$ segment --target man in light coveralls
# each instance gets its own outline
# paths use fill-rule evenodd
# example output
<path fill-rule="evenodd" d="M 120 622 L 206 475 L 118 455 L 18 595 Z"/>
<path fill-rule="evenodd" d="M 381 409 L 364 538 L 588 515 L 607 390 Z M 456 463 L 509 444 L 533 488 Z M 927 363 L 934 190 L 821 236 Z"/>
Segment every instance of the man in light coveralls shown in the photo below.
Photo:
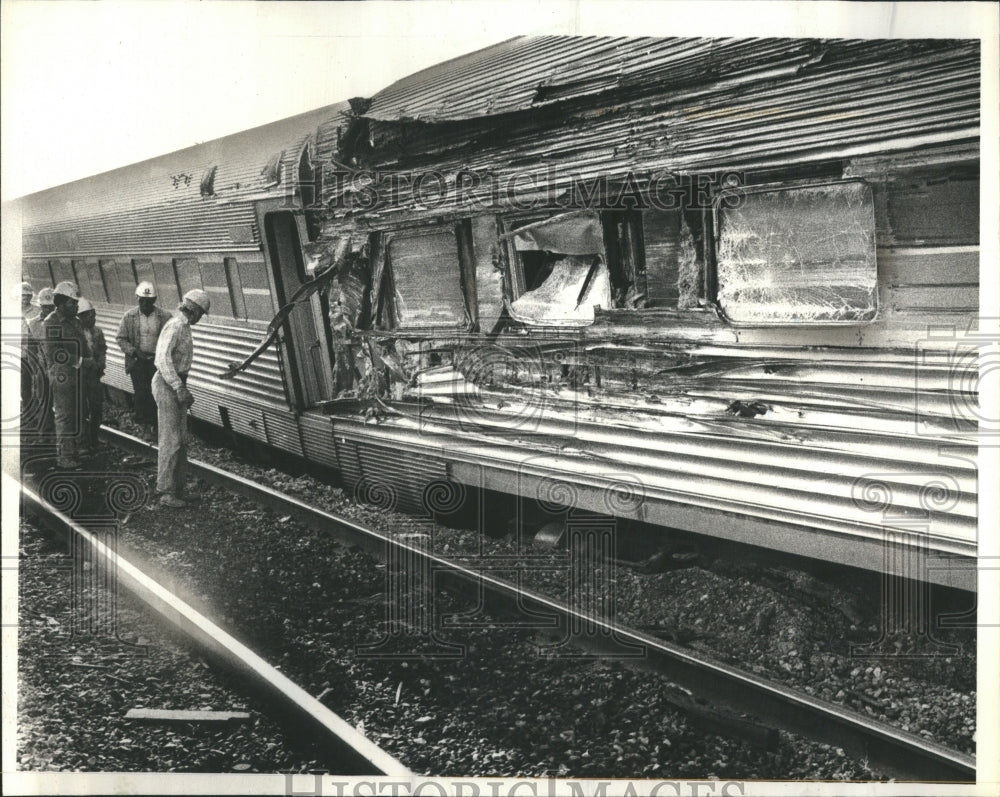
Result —
<path fill-rule="evenodd" d="M 181 496 L 184 490 L 187 459 L 185 438 L 186 414 L 195 400 L 186 385 L 193 358 L 193 343 L 190 327 L 198 322 L 210 309 L 210 300 L 205 290 L 195 289 L 185 294 L 175 316 L 168 321 L 160 333 L 156 347 L 155 360 L 156 372 L 152 381 L 152 391 L 157 407 L 159 452 L 158 456 L 157 489 L 162 507 L 180 508 L 188 505 Z"/>

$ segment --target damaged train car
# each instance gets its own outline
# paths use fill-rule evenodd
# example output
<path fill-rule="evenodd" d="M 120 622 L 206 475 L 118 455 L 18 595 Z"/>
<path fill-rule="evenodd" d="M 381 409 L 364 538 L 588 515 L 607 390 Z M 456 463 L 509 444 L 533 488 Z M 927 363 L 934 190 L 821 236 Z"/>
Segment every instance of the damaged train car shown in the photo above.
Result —
<path fill-rule="evenodd" d="M 183 212 L 213 213 L 220 236 L 242 229 L 240 253 L 221 238 L 196 251 L 183 229 L 152 252 L 121 245 L 104 254 L 67 231 L 97 223 L 67 208 L 56 219 L 42 203 L 28 229 L 27 271 L 79 263 L 98 274 L 110 255 L 156 264 L 202 259 L 201 281 L 234 298 L 245 261 L 258 269 L 261 311 L 195 328 L 196 346 L 211 353 L 192 378 L 196 414 L 207 420 L 336 469 L 359 494 L 391 494 L 401 507 L 422 511 L 426 490 L 447 481 L 457 493 L 512 493 L 558 511 L 578 510 L 741 543 L 975 590 L 977 507 L 976 349 L 969 344 L 979 308 L 979 43 L 953 40 L 753 40 L 521 37 L 419 72 L 378 93 L 307 119 L 245 168 L 261 186 L 227 195 L 211 156 L 183 169 L 200 177 Z M 102 321 L 121 312 L 108 293 Z M 110 363 L 108 383 L 125 387 Z M 209 173 L 219 188 L 204 192 Z"/>

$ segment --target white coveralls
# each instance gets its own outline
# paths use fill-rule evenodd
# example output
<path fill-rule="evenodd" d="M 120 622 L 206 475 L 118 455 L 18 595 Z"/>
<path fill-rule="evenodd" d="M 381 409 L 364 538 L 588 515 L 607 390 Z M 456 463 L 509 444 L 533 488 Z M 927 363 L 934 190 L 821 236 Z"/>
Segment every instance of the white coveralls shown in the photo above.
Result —
<path fill-rule="evenodd" d="M 158 493 L 177 496 L 184 489 L 187 460 L 186 453 L 186 407 L 179 400 L 178 393 L 185 385 L 193 356 L 193 344 L 189 320 L 185 313 L 179 312 L 164 325 L 158 339 L 154 361 L 157 371 L 152 380 L 152 393 L 157 406 L 159 451 L 156 489 Z"/>

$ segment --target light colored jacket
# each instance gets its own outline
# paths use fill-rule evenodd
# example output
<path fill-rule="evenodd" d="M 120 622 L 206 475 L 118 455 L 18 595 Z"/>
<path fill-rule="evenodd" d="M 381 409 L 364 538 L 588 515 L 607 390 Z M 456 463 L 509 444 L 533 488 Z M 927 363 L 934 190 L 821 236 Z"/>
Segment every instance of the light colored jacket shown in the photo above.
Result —
<path fill-rule="evenodd" d="M 116 337 L 117 342 L 125 356 L 125 369 L 127 373 L 131 372 L 137 360 L 136 352 L 138 348 L 140 339 L 139 320 L 140 311 L 138 305 L 125 313 L 122 318 Z M 154 306 L 153 313 L 160 321 L 160 333 L 162 334 L 163 329 L 172 316 L 169 312 L 158 307 Z"/>
<path fill-rule="evenodd" d="M 84 328 L 83 331 L 90 347 L 91 355 L 95 362 L 93 373 L 99 378 L 105 373 L 107 345 L 103 331 L 95 325 L 93 328 L 89 329 Z"/>
<path fill-rule="evenodd" d="M 158 340 L 154 363 L 161 378 L 177 393 L 184 384 L 193 359 L 193 343 L 189 319 L 183 313 L 179 313 L 168 321 L 161 331 Z"/>

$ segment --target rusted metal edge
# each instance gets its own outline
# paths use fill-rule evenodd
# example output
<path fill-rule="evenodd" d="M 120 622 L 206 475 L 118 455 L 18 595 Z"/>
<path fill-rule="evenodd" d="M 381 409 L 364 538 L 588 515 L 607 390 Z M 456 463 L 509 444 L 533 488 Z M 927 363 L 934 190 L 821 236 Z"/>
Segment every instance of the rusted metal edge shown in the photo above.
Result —
<path fill-rule="evenodd" d="M 411 772 L 400 762 L 377 746 L 343 719 L 251 650 L 146 574 L 86 529 L 52 506 L 26 485 L 20 484 L 20 491 L 26 510 L 38 512 L 56 521 L 84 541 L 94 555 L 105 561 L 116 575 L 118 582 L 189 637 L 214 658 L 232 667 L 264 690 L 270 696 L 289 708 L 308 726 L 327 740 L 332 758 L 346 768 L 346 774 L 367 775 L 410 776 Z M 5 480 L 14 478 L 4 473 Z"/>
<path fill-rule="evenodd" d="M 385 559 L 394 548 L 394 561 L 421 562 L 422 567 L 441 576 L 439 583 L 486 598 L 490 609 L 532 615 L 549 633 L 577 627 L 591 629 L 590 633 L 573 636 L 572 643 L 598 655 L 611 656 L 627 664 L 659 673 L 692 692 L 736 713 L 749 713 L 777 728 L 841 748 L 860 757 L 866 757 L 872 767 L 902 779 L 976 782 L 975 758 L 871 719 L 844 707 L 822 701 L 738 669 L 697 656 L 692 651 L 578 611 L 546 597 L 489 575 L 482 567 L 470 568 L 328 513 L 268 487 L 205 463 L 190 461 L 190 470 L 196 475 L 338 537 Z M 144 454 L 153 454 L 156 448 L 115 430 L 104 428 L 103 433 L 115 444 Z"/>

